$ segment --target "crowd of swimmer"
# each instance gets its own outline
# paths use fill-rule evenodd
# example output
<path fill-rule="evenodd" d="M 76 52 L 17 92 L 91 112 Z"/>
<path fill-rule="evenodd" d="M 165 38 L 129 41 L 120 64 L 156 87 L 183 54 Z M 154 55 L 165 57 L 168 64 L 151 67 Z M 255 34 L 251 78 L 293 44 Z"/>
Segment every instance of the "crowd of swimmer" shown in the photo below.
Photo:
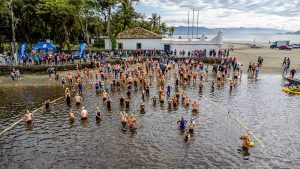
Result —
<path fill-rule="evenodd" d="M 150 87 L 155 79 L 157 83 L 157 95 L 151 98 L 153 104 L 157 104 L 157 100 L 162 104 L 166 103 L 169 108 L 179 106 L 180 102 L 187 107 L 191 105 L 193 113 L 199 113 L 200 105 L 197 101 L 191 101 L 184 90 L 180 93 L 178 86 L 191 83 L 196 86 L 198 81 L 198 90 L 202 93 L 204 86 L 204 80 L 207 81 L 209 70 L 208 65 L 204 66 L 203 62 L 190 59 L 176 62 L 172 59 L 162 60 L 154 60 L 150 59 L 144 60 L 136 59 L 130 62 L 123 61 L 119 61 L 114 64 L 106 63 L 97 63 L 94 69 L 85 68 L 82 72 L 78 66 L 74 77 L 73 72 L 69 71 L 67 77 L 62 76 L 61 81 L 62 85 L 74 86 L 65 89 L 66 104 L 70 106 L 73 101 L 77 106 L 82 104 L 82 95 L 84 91 L 83 82 L 94 83 L 96 92 L 102 92 L 102 99 L 105 106 L 110 110 L 112 102 L 109 92 L 125 91 L 126 97 L 122 93 L 119 97 L 119 104 L 128 107 L 130 106 L 132 89 L 140 86 L 142 99 L 140 105 L 141 112 L 145 112 L 145 106 L 144 99 L 150 95 Z M 224 85 L 228 78 L 232 78 L 228 81 L 231 90 L 234 85 L 237 85 L 240 72 L 240 67 L 236 58 L 222 59 L 221 64 L 214 64 L 212 71 L 216 76 L 216 80 L 213 80 L 210 87 L 214 89 L 216 85 L 219 86 Z M 190 119 L 190 124 L 188 125 L 188 120 L 182 117 L 177 121 L 179 129 L 186 133 L 184 140 L 189 141 L 195 128 L 195 122 L 193 118 Z M 132 113 L 128 116 L 125 112 L 120 112 L 121 122 L 124 128 L 137 129 L 137 120 Z M 81 120 L 86 120 L 88 117 L 88 112 L 83 106 L 80 115 Z M 23 118 L 28 124 L 32 123 L 32 113 L 28 112 Z M 244 142 L 243 147 L 248 148 L 250 141 L 248 137 L 243 138 Z M 101 119 L 101 113 L 98 106 L 95 115 L 95 119 Z M 69 120 L 73 121 L 75 117 L 74 112 L 68 112 Z M 49 110 L 50 101 L 45 101 L 45 108 Z M 170 78 L 174 80 L 174 85 L 166 84 Z M 76 93 L 73 98 L 72 93 Z"/>

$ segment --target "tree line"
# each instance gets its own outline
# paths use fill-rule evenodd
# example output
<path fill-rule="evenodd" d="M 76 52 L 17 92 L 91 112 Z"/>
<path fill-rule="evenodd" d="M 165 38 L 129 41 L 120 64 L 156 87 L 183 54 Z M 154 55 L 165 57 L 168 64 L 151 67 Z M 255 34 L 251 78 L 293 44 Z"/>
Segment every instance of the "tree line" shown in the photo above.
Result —
<path fill-rule="evenodd" d="M 173 34 L 175 30 L 175 27 L 168 27 L 165 23 L 161 21 L 161 17 L 155 13 L 149 18 L 138 12 L 132 6 L 137 0 L 0 0 L 0 48 L 5 43 L 13 41 L 13 34 L 15 34 L 15 41 L 19 43 L 26 42 L 31 48 L 34 43 L 48 39 L 52 40 L 62 48 L 65 46 L 71 51 L 71 44 L 77 44 L 81 42 L 85 42 L 89 45 L 91 38 L 109 37 L 112 41 L 112 48 L 116 48 L 116 39 L 118 34 L 122 31 L 136 27 L 140 27 L 162 35 Z"/>

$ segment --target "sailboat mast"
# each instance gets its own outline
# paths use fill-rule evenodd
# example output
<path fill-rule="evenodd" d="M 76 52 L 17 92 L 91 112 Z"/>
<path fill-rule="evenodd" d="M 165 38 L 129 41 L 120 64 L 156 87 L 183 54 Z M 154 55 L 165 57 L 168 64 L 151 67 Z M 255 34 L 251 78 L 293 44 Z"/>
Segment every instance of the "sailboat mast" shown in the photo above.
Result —
<path fill-rule="evenodd" d="M 199 11 L 198 9 L 197 20 L 197 39 L 199 34 L 198 29 L 198 25 L 199 15 Z"/>
<path fill-rule="evenodd" d="M 188 40 L 189 38 L 189 9 L 188 11 Z"/>
<path fill-rule="evenodd" d="M 194 31 L 193 33 L 194 23 L 194 10 L 193 8 L 193 13 L 192 26 L 192 38 L 193 40 L 193 35 Z"/>

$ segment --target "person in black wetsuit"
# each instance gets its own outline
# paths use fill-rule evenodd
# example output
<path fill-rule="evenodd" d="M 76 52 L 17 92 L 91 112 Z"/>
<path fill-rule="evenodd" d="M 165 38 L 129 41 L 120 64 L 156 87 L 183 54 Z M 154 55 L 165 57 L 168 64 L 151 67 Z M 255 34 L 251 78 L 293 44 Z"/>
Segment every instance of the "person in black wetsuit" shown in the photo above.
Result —
<path fill-rule="evenodd" d="M 95 114 L 96 118 L 96 120 L 100 120 L 101 118 L 101 113 L 99 108 L 98 106 Z"/>
<path fill-rule="evenodd" d="M 45 105 L 45 109 L 48 110 L 49 110 L 50 106 L 50 100 L 48 100 L 43 104 Z"/>
<path fill-rule="evenodd" d="M 124 101 L 125 99 L 123 95 L 120 95 L 119 100 L 120 98 L 120 105 L 124 105 Z"/>
<path fill-rule="evenodd" d="M 71 98 L 70 94 L 67 94 L 66 97 L 66 102 L 69 107 L 71 104 Z"/>

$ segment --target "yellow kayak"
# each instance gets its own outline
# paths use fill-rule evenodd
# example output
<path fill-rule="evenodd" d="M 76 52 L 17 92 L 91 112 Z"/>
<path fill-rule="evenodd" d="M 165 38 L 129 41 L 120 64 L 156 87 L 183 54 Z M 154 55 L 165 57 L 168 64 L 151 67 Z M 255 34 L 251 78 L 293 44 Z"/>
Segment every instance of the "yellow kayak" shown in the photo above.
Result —
<path fill-rule="evenodd" d="M 300 92 L 293 91 L 286 87 L 282 89 L 283 91 L 291 94 L 295 94 L 300 95 Z"/>

